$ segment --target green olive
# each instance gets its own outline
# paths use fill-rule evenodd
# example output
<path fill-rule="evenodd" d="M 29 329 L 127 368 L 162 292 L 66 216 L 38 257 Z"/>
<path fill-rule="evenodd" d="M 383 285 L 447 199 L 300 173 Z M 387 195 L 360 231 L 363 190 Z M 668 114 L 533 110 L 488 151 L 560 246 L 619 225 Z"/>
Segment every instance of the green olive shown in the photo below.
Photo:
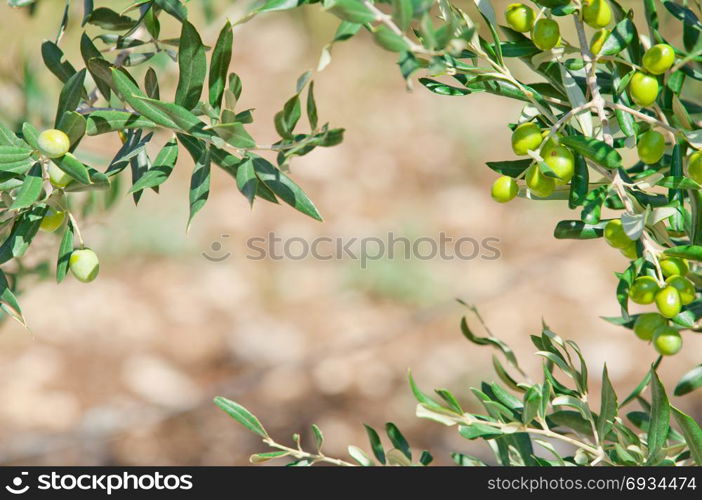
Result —
<path fill-rule="evenodd" d="M 637 104 L 643 107 L 649 106 L 655 102 L 659 91 L 659 85 L 656 78 L 641 72 L 635 72 L 628 85 L 630 95 Z"/>
<path fill-rule="evenodd" d="M 596 29 L 605 27 L 610 24 L 612 17 L 612 10 L 606 0 L 586 0 L 582 8 L 583 21 L 591 27 Z"/>
<path fill-rule="evenodd" d="M 542 134 L 540 128 L 535 124 L 530 122 L 522 124 L 516 127 L 511 138 L 512 147 L 515 154 L 525 156 L 529 150 L 536 150 L 540 145 L 542 141 Z"/>
<path fill-rule="evenodd" d="M 510 201 L 517 196 L 519 189 L 516 181 L 512 177 L 506 176 L 501 176 L 493 183 L 491 191 L 492 198 L 496 201 L 501 203 L 505 203 Z"/>
<path fill-rule="evenodd" d="M 613 219 L 606 224 L 604 230 L 604 237 L 606 242 L 612 247 L 620 249 L 624 249 L 631 245 L 633 242 L 626 234 L 624 230 L 620 219 Z"/>
<path fill-rule="evenodd" d="M 53 232 L 57 230 L 63 223 L 65 219 L 65 213 L 62 211 L 57 211 L 52 208 L 50 208 L 45 215 L 42 220 L 40 224 L 40 229 L 47 232 Z"/>
<path fill-rule="evenodd" d="M 63 156 L 70 150 L 70 140 L 66 133 L 60 130 L 54 129 L 49 129 L 40 133 L 37 140 L 38 147 L 43 155 L 49 158 L 58 158 Z"/>
<path fill-rule="evenodd" d="M 548 149 L 545 153 L 542 148 L 542 153 L 545 163 L 557 174 L 560 179 L 561 183 L 569 183 L 574 174 L 574 157 L 571 151 L 564 146 L 558 145 L 554 145 Z M 560 181 L 556 180 L 557 184 Z"/>
<path fill-rule="evenodd" d="M 650 73 L 655 75 L 659 75 L 664 73 L 671 68 L 675 60 L 675 53 L 673 48 L 667 44 L 657 44 L 648 49 L 645 53 L 642 59 L 642 64 L 645 70 Z"/>
<path fill-rule="evenodd" d="M 635 279 L 629 291 L 629 296 L 634 303 L 641 304 L 652 304 L 656 299 L 657 293 L 659 292 L 660 288 L 657 282 L 653 277 L 648 276 L 644 276 Z"/>
<path fill-rule="evenodd" d="M 590 43 L 590 50 L 594 56 L 599 54 L 606 41 L 610 34 L 609 30 L 605 28 L 600 28 L 602 29 L 597 30 L 593 36 Z"/>
<path fill-rule="evenodd" d="M 645 313 L 638 316 L 634 324 L 634 332 L 641 340 L 649 341 L 652 339 L 655 332 L 660 326 L 667 326 L 667 319 L 656 313 Z"/>
<path fill-rule="evenodd" d="M 544 51 L 549 50 L 556 46 L 560 41 L 560 33 L 558 23 L 550 19 L 542 18 L 535 23 L 532 32 L 532 41 L 536 47 Z"/>
<path fill-rule="evenodd" d="M 674 257 L 669 257 L 664 259 L 660 260 L 660 266 L 664 276 L 669 277 L 677 275 L 682 276 L 686 276 L 689 272 L 689 268 L 688 264 L 685 259 Z"/>
<path fill-rule="evenodd" d="M 667 326 L 661 327 L 654 333 L 653 344 L 657 352 L 663 355 L 672 355 L 676 354 L 681 350 L 683 341 L 678 331 L 671 327 Z"/>
<path fill-rule="evenodd" d="M 661 315 L 667 318 L 672 318 L 681 312 L 681 298 L 679 292 L 675 287 L 669 285 L 656 292 L 655 299 L 656 305 Z"/>
<path fill-rule="evenodd" d="M 674 287 L 678 291 L 682 305 L 686 305 L 689 304 L 695 300 L 696 291 L 693 283 L 688 279 L 678 275 L 674 275 L 666 279 L 666 283 Z"/>
<path fill-rule="evenodd" d="M 534 11 L 529 6 L 519 3 L 513 3 L 506 8 L 505 15 L 505 19 L 513 30 L 524 33 L 525 32 L 529 32 L 533 27 L 535 16 Z"/>
<path fill-rule="evenodd" d="M 71 254 L 69 261 L 69 267 L 74 276 L 81 282 L 86 283 L 93 281 L 97 276 L 99 272 L 99 259 L 93 250 L 86 248 L 73 251 Z"/>
<path fill-rule="evenodd" d="M 526 173 L 525 180 L 526 178 L 526 183 L 530 190 L 538 197 L 545 198 L 551 195 L 555 188 L 555 179 L 544 175 L 536 164 L 531 166 L 530 166 Z"/>
<path fill-rule="evenodd" d="M 633 240 L 630 244 L 620 250 L 621 253 L 626 257 L 631 260 L 638 258 L 638 253 L 636 244 Z"/>
<path fill-rule="evenodd" d="M 49 162 L 48 172 L 50 181 L 53 186 L 58 188 L 62 188 L 66 187 L 69 183 L 73 181 L 73 178 L 62 170 L 52 162 Z"/>
<path fill-rule="evenodd" d="M 655 131 L 649 130 L 640 136 L 637 143 L 637 150 L 639 158 L 641 161 L 647 164 L 655 164 L 662 158 L 666 147 L 664 136 L 660 133 Z"/>
<path fill-rule="evenodd" d="M 696 151 L 689 157 L 688 164 L 688 174 L 691 179 L 698 183 L 702 183 L 702 151 Z"/>

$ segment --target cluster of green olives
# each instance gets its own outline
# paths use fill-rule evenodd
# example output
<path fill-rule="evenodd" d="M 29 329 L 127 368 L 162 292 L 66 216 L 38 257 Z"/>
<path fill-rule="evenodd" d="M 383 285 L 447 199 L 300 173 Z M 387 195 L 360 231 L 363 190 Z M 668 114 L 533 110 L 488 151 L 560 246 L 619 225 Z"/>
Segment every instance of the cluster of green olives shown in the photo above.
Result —
<path fill-rule="evenodd" d="M 668 324 L 668 320 L 678 315 L 681 311 L 682 307 L 693 302 L 696 297 L 696 290 L 692 281 L 686 277 L 690 271 L 687 260 L 674 257 L 666 257 L 659 262 L 662 273 L 666 281 L 661 285 L 655 277 L 646 275 L 636 278 L 629 289 L 629 299 L 638 304 L 646 305 L 655 303 L 658 313 L 646 313 L 639 315 L 634 325 L 634 333 L 643 340 L 652 342 L 656 350 L 663 355 L 674 355 L 682 349 L 682 339 L 678 331 Z M 609 245 L 620 250 L 623 254 L 630 258 L 636 258 L 636 243 L 628 237 L 623 228 L 621 220 L 617 219 L 608 222 L 604 229 L 604 237 Z"/>
<path fill-rule="evenodd" d="M 630 95 L 634 102 L 643 107 L 650 106 L 655 102 L 659 92 L 659 85 L 657 76 L 663 74 L 671 68 L 675 61 L 675 53 L 673 48 L 667 44 L 661 43 L 650 47 L 645 53 L 642 59 L 642 66 L 644 71 L 636 71 L 632 76 L 628 87 Z"/>
<path fill-rule="evenodd" d="M 514 30 L 522 33 L 531 32 L 532 41 L 536 47 L 544 51 L 550 50 L 559 44 L 561 40 L 559 26 L 553 19 L 543 18 L 535 22 L 536 16 L 534 10 L 525 4 L 517 3 L 509 4 L 505 11 L 505 18 L 510 27 Z"/>
<path fill-rule="evenodd" d="M 539 150 L 544 162 L 558 177 L 549 176 L 544 174 L 538 164 L 534 163 L 525 172 L 526 185 L 532 193 L 542 198 L 550 196 L 553 192 L 556 186 L 569 183 L 574 175 L 575 170 L 573 153 L 566 147 L 557 143 L 553 138 L 545 139 L 549 135 L 549 130 L 542 131 L 538 125 L 532 122 L 527 122 L 516 127 L 512 135 L 511 142 L 514 153 L 521 156 L 528 155 L 528 151 L 535 151 Z M 519 189 L 515 179 L 508 176 L 502 176 L 495 181 L 492 187 L 492 196 L 494 200 L 503 203 L 510 201 L 517 195 Z"/>
<path fill-rule="evenodd" d="M 42 132 L 37 139 L 37 144 L 42 155 L 49 160 L 47 169 L 50 183 L 56 188 L 65 188 L 74 179 L 62 170 L 51 160 L 60 158 L 70 153 L 70 140 L 65 132 L 55 129 L 50 129 Z M 99 260 L 96 253 L 87 247 L 72 251 L 69 260 L 69 268 L 72 274 L 80 281 L 86 283 L 93 281 L 99 273 Z M 64 211 L 49 208 L 40 224 L 40 229 L 47 232 L 54 232 L 63 226 L 67 216 Z"/>

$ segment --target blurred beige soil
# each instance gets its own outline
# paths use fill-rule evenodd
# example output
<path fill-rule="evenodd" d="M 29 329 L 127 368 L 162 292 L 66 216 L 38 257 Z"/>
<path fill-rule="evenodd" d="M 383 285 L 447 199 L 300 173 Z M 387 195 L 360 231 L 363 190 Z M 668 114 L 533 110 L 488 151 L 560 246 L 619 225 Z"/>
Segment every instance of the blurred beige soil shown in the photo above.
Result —
<path fill-rule="evenodd" d="M 0 344 L 0 463 L 38 464 L 213 465 L 246 463 L 248 455 L 264 448 L 210 402 L 216 394 L 235 399 L 254 411 L 278 440 L 300 430 L 310 443 L 309 425 L 316 422 L 325 432 L 327 454 L 343 456 L 349 443 L 367 448 L 362 422 L 381 428 L 387 420 L 395 421 L 416 448 L 429 448 L 440 464 L 447 464 L 451 450 L 487 455 L 488 447 L 460 439 L 454 430 L 414 418 L 414 402 L 406 382 L 409 367 L 422 388 L 447 387 L 471 410 L 478 410 L 467 389 L 485 379 L 494 380 L 488 348 L 470 345 L 459 333 L 459 320 L 466 311 L 454 298 L 476 304 L 494 333 L 511 344 L 532 376 L 538 379 L 539 363 L 529 339 L 544 318 L 553 330 L 578 342 L 588 358 L 596 392 L 603 363 L 607 363 L 615 387 L 623 394 L 635 386 L 655 358 L 653 349 L 598 317 L 617 314 L 614 272 L 623 270 L 627 261 L 600 241 L 555 241 L 551 233 L 558 219 L 578 217 L 562 203 L 518 200 L 503 206 L 491 201 L 488 188 L 495 176 L 483 162 L 512 158 L 506 124 L 518 117 L 519 106 L 493 96 L 439 97 L 421 88 L 406 93 L 392 54 L 379 50 L 365 36 L 334 47 L 332 65 L 315 77 L 320 119 L 348 128 L 344 144 L 316 152 L 293 163 L 293 176 L 320 208 L 326 222 L 320 224 L 285 207 L 258 202 L 251 211 L 230 177 L 216 171 L 211 197 L 186 239 L 187 186 L 191 164 L 184 151 L 172 179 L 157 194 L 146 193 L 137 209 L 126 196 L 113 214 L 91 219 L 85 238 L 104 260 L 100 278 L 89 286 L 70 279 L 60 286 L 50 281 L 33 285 L 21 300 L 33 334 L 10 322 L 1 326 Z M 242 26 L 236 33 L 233 67 L 244 78 L 243 108 L 255 106 L 258 120 L 250 129 L 261 142 L 275 141 L 272 117 L 290 95 L 302 68 L 314 68 L 320 50 L 334 28 L 310 8 L 305 16 L 271 15 Z M 412 238 L 444 232 L 452 237 L 499 238 L 500 260 L 373 261 L 365 271 L 352 261 L 248 260 L 245 241 L 272 231 L 282 237 L 384 236 L 389 231 Z M 11 33 L 1 29 L 7 55 L 29 51 L 38 64 L 39 39 L 53 36 L 55 19 L 47 14 L 31 22 L 18 12 L 2 10 Z M 663 373 L 670 383 L 698 362 L 702 339 L 686 333 L 684 353 L 663 363 Z M 84 148 L 98 156 L 117 149 L 115 137 L 86 140 Z M 700 395 L 672 399 L 676 405 L 702 417 Z M 219 264 L 202 256 L 217 241 L 233 256 Z M 0 82 L 0 106 L 18 101 L 10 78 Z M 51 256 L 59 243 L 54 235 L 41 235 Z M 74 26 L 64 46 L 71 47 L 79 30 Z M 47 78 L 43 84 L 55 94 L 57 83 Z"/>

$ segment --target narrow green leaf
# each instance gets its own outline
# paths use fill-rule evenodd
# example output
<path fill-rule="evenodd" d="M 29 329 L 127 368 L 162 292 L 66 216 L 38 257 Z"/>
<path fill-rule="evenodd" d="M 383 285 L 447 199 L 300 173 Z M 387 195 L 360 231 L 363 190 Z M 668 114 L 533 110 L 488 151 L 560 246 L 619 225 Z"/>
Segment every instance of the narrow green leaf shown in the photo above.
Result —
<path fill-rule="evenodd" d="M 66 133 L 70 140 L 71 148 L 74 149 L 86 133 L 86 128 L 87 126 L 85 116 L 74 111 L 66 111 L 58 122 L 57 127 L 60 130 Z"/>
<path fill-rule="evenodd" d="M 216 110 L 220 108 L 227 80 L 228 71 L 232 56 L 233 34 L 231 23 L 227 22 L 220 33 L 212 55 L 209 74 L 209 103 Z"/>
<path fill-rule="evenodd" d="M 48 208 L 47 205 L 35 205 L 28 210 L 22 213 L 15 221 L 9 235 L 0 246 L 0 265 L 14 258 L 23 256 L 39 229 L 42 220 Z"/>
<path fill-rule="evenodd" d="M 166 12 L 181 22 L 183 22 L 187 19 L 188 13 L 186 8 L 180 0 L 155 0 L 155 4 L 162 8 Z"/>
<path fill-rule="evenodd" d="M 693 418 L 674 407 L 672 409 L 675 420 L 680 427 L 686 443 L 690 449 L 690 454 L 694 461 L 698 466 L 702 465 L 702 430 L 699 425 Z"/>
<path fill-rule="evenodd" d="M 240 191 L 247 199 L 252 206 L 254 200 L 259 182 L 254 170 L 253 160 L 249 158 L 238 166 L 236 173 L 237 186 Z"/>
<path fill-rule="evenodd" d="M 571 148 L 576 152 L 609 169 L 615 169 L 620 167 L 622 162 L 622 157 L 615 149 L 603 142 L 593 138 L 589 138 L 581 136 L 567 136 L 562 138 L 558 141 L 564 145 Z"/>
<path fill-rule="evenodd" d="M 228 414 L 231 417 L 249 430 L 264 438 L 268 438 L 268 435 L 258 419 L 244 407 L 237 403 L 223 397 L 216 397 L 214 400 L 215 404 Z"/>
<path fill-rule="evenodd" d="M 156 123 L 137 114 L 120 111 L 99 110 L 91 113 L 87 118 L 86 130 L 87 134 L 91 136 L 127 129 L 140 129 L 145 128 L 147 129 L 158 128 Z"/>
<path fill-rule="evenodd" d="M 60 283 L 64 280 L 69 268 L 70 256 L 73 251 L 74 234 L 72 224 L 69 222 L 66 226 L 59 248 L 57 261 L 56 278 L 57 282 Z"/>
<path fill-rule="evenodd" d="M 674 392 L 674 396 L 681 396 L 689 393 L 696 389 L 702 387 L 702 364 L 697 366 L 685 374 L 680 380 L 676 386 Z"/>
<path fill-rule="evenodd" d="M 46 66 L 61 82 L 66 83 L 72 76 L 76 74 L 76 70 L 71 63 L 64 59 L 64 53 L 53 41 L 45 41 L 41 47 L 41 52 L 44 63 Z"/>
<path fill-rule="evenodd" d="M 85 75 L 87 70 L 83 69 L 71 77 L 69 79 L 65 84 L 60 94 L 55 122 L 57 124 L 65 112 L 71 111 L 75 111 L 80 103 L 85 91 L 84 86 Z"/>
<path fill-rule="evenodd" d="M 136 25 L 137 21 L 129 16 L 119 14 L 111 9 L 105 7 L 101 7 L 93 10 L 84 20 L 85 23 L 94 25 L 109 31 L 117 31 L 128 30 L 132 28 Z"/>
<path fill-rule="evenodd" d="M 5 273 L 0 270 L 0 305 L 3 311 L 12 317 L 23 326 L 26 327 L 26 322 L 24 318 L 20 307 L 15 295 L 12 290 L 6 278 Z"/>
<path fill-rule="evenodd" d="M 58 167 L 77 181 L 86 184 L 90 184 L 91 182 L 88 170 L 84 164 L 77 159 L 70 153 L 68 153 L 62 157 L 53 160 Z"/>
<path fill-rule="evenodd" d="M 42 192 L 43 182 L 43 171 L 40 163 L 37 162 L 29 171 L 24 179 L 22 185 L 17 192 L 15 199 L 10 208 L 11 209 L 18 210 L 26 208 L 34 204 L 39 198 Z"/>
<path fill-rule="evenodd" d="M 166 143 L 157 156 L 152 167 L 135 183 L 129 191 L 130 194 L 148 188 L 153 188 L 162 184 L 168 179 L 177 161 L 178 155 L 178 146 L 177 141 L 174 137 Z"/>
<path fill-rule="evenodd" d="M 606 364 L 603 369 L 602 380 L 601 397 L 600 412 L 597 418 L 597 429 L 598 435 L 602 441 L 606 438 L 613 426 L 618 412 L 618 408 L 617 397 L 608 375 Z"/>
<path fill-rule="evenodd" d="M 190 188 L 190 207 L 188 223 L 189 228 L 195 215 L 204 207 L 209 196 L 210 188 L 211 155 L 209 146 L 206 146 L 199 157 L 195 158 L 195 165 L 191 179 Z"/>
<path fill-rule="evenodd" d="M 256 174 L 260 181 L 278 197 L 299 211 L 321 222 L 322 218 L 316 207 L 298 185 L 293 182 L 290 178 L 265 159 L 254 155 L 249 155 L 253 160 Z"/>
<path fill-rule="evenodd" d="M 647 465 L 656 465 L 661 459 L 660 455 L 662 450 L 665 445 L 670 425 L 670 416 L 671 410 L 665 390 L 656 372 L 653 368 L 651 371 L 651 382 L 652 404 L 649 429 L 647 434 L 648 450 Z"/>
<path fill-rule="evenodd" d="M 183 21 L 180 42 L 178 58 L 179 68 L 179 79 L 175 97 L 175 103 L 180 105 L 187 109 L 193 109 L 197 104 L 202 93 L 207 67 L 205 48 L 199 35 L 195 27 L 187 21 Z"/>
<path fill-rule="evenodd" d="M 377 460 L 382 464 L 386 464 L 386 458 L 384 450 L 379 436 L 376 430 L 368 425 L 364 424 L 364 427 L 366 430 L 373 453 Z"/>

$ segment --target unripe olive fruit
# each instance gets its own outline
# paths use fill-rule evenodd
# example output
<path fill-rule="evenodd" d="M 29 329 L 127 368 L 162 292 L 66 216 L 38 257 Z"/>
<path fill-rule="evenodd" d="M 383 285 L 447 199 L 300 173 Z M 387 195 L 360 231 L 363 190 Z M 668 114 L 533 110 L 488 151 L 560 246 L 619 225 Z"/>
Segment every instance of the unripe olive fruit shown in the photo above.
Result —
<path fill-rule="evenodd" d="M 661 133 L 650 130 L 641 135 L 638 140 L 637 147 L 638 156 L 641 161 L 647 164 L 655 164 L 662 158 L 666 148 L 665 139 Z"/>
<path fill-rule="evenodd" d="M 561 7 L 565 6 L 569 4 L 571 0 L 535 0 L 535 3 L 541 6 L 553 9 L 554 8 Z"/>
<path fill-rule="evenodd" d="M 620 219 L 613 219 L 606 224 L 604 230 L 604 238 L 609 245 L 615 248 L 624 249 L 632 244 L 633 242 L 626 234 L 624 230 Z"/>
<path fill-rule="evenodd" d="M 667 318 L 672 318 L 680 313 L 682 304 L 680 295 L 675 287 L 669 285 L 656 292 L 655 299 L 656 305 L 661 315 Z"/>
<path fill-rule="evenodd" d="M 610 30 L 603 28 L 595 32 L 591 40 L 590 45 L 590 50 L 593 55 L 597 55 L 601 51 L 603 46 L 610 34 Z"/>
<path fill-rule="evenodd" d="M 698 183 L 702 183 L 702 151 L 696 151 L 689 157 L 688 164 L 688 174 L 691 179 Z"/>
<path fill-rule="evenodd" d="M 51 208 L 50 208 L 45 215 L 42 220 L 40 224 L 40 229 L 47 232 L 53 232 L 57 230 L 63 223 L 65 219 L 65 213 L 62 211 L 57 211 Z"/>
<path fill-rule="evenodd" d="M 52 162 L 49 162 L 48 172 L 50 181 L 53 186 L 58 188 L 62 188 L 66 187 L 69 183 L 73 181 L 73 178 L 62 170 Z"/>
<path fill-rule="evenodd" d="M 501 203 L 505 203 L 510 201 L 517 196 L 519 189 L 516 181 L 512 177 L 506 176 L 501 176 L 493 183 L 491 191 L 492 198 L 496 201 Z"/>
<path fill-rule="evenodd" d="M 590 0 L 589 2 L 586 0 L 582 7 L 583 21 L 594 29 L 602 28 L 610 24 L 612 17 L 612 10 L 606 0 Z"/>
<path fill-rule="evenodd" d="M 527 155 L 528 150 L 536 150 L 542 142 L 542 134 L 540 129 L 536 124 L 529 122 L 517 126 L 514 131 L 511 138 L 511 142 L 514 153 L 518 155 Z"/>
<path fill-rule="evenodd" d="M 550 148 L 544 153 L 542 148 L 543 159 L 545 163 L 558 175 L 562 183 L 569 183 L 574 174 L 574 157 L 571 151 L 564 146 L 558 145 Z"/>
<path fill-rule="evenodd" d="M 676 354 L 681 350 L 683 341 L 678 331 L 669 326 L 659 327 L 659 329 L 654 333 L 653 344 L 657 352 L 663 355 L 672 355 Z"/>
<path fill-rule="evenodd" d="M 637 246 L 635 242 L 632 241 L 629 245 L 621 249 L 620 250 L 621 254 L 631 260 L 638 258 Z"/>
<path fill-rule="evenodd" d="M 97 276 L 99 272 L 99 261 L 97 256 L 93 250 L 86 248 L 73 251 L 71 254 L 69 261 L 69 267 L 74 276 L 80 281 L 86 283 L 93 281 Z"/>
<path fill-rule="evenodd" d="M 640 304 L 651 304 L 656 300 L 657 294 L 660 290 L 660 288 L 657 282 L 653 277 L 648 276 L 644 276 L 635 279 L 629 291 L 629 296 L 633 302 Z"/>
<path fill-rule="evenodd" d="M 532 41 L 536 47 L 544 51 L 549 50 L 556 46 L 560 40 L 560 33 L 558 23 L 550 19 L 543 18 L 536 22 L 532 30 Z"/>
<path fill-rule="evenodd" d="M 683 259 L 675 257 L 669 257 L 659 261 L 662 272 L 665 277 L 669 277 L 677 275 L 682 276 L 686 276 L 689 271 L 689 267 L 686 261 Z"/>
<path fill-rule="evenodd" d="M 555 188 L 555 179 L 544 175 L 537 165 L 530 166 L 525 175 L 526 183 L 529 188 L 536 196 L 544 198 L 550 196 L 553 192 Z"/>
<path fill-rule="evenodd" d="M 40 133 L 37 140 L 38 147 L 43 155 L 49 158 L 58 158 L 63 156 L 70 150 L 70 139 L 63 131 L 55 129 L 49 129 Z"/>
<path fill-rule="evenodd" d="M 667 319 L 656 313 L 645 313 L 638 316 L 634 324 L 634 332 L 641 340 L 649 341 L 652 339 L 655 332 L 659 327 L 667 326 Z"/>
<path fill-rule="evenodd" d="M 673 64 L 675 60 L 675 53 L 673 48 L 667 44 L 657 44 L 648 49 L 645 53 L 642 59 L 642 64 L 645 70 L 650 73 L 656 75 L 665 73 Z"/>
<path fill-rule="evenodd" d="M 696 292 L 694 284 L 688 279 L 678 275 L 674 275 L 666 279 L 666 283 L 673 287 L 678 291 L 682 305 L 687 305 L 694 301 Z"/>
<path fill-rule="evenodd" d="M 521 32 L 529 32 L 533 27 L 535 16 L 534 11 L 529 6 L 519 3 L 513 3 L 508 6 L 505 11 L 505 18 L 511 28 L 516 31 Z"/>
<path fill-rule="evenodd" d="M 628 85 L 630 95 L 637 104 L 644 107 L 649 106 L 654 103 L 657 97 L 659 89 L 659 85 L 656 78 L 641 72 L 635 72 Z"/>

